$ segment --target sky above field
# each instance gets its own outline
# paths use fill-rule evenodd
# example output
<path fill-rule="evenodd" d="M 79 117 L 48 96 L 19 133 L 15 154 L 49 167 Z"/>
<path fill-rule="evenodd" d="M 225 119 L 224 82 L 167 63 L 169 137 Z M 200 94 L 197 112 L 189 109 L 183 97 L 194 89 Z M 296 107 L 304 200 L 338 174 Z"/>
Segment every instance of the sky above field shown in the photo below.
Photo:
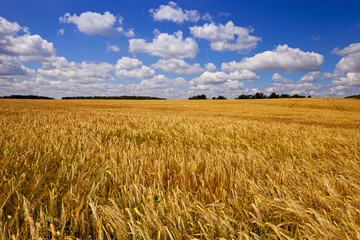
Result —
<path fill-rule="evenodd" d="M 310 95 L 314 97 L 340 97 L 360 93 L 360 0 L 326 1 L 298 1 L 280 0 L 276 1 L 194 0 L 163 1 L 137 0 L 70 1 L 66 0 L 1 0 L 0 17 L 0 95 L 31 94 L 60 98 L 65 96 L 124 95 L 142 95 L 162 97 L 170 99 L 185 99 L 192 95 L 205 94 L 209 97 L 223 95 L 229 99 L 244 94 L 252 94 L 256 92 Z"/>

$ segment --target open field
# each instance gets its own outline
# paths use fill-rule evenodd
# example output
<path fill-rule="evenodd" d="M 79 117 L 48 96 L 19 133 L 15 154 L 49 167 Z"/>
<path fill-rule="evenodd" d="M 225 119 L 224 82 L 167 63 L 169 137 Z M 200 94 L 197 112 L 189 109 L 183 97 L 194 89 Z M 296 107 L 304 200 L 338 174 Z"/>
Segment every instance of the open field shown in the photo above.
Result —
<path fill-rule="evenodd" d="M 352 99 L 267 99 L 263 100 L 134 101 L 115 100 L 0 100 L 0 239 L 193 239 L 360 239 L 360 101 Z"/>

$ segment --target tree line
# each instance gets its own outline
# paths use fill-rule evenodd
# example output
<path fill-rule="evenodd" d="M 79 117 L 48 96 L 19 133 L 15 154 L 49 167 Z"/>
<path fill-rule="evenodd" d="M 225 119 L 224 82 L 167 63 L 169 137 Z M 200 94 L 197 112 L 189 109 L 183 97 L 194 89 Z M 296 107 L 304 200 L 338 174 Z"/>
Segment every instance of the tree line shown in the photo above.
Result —
<path fill-rule="evenodd" d="M 139 100 L 166 100 L 166 98 L 153 97 L 149 96 L 131 96 L 123 95 L 121 96 L 82 96 L 66 97 L 62 97 L 63 100 L 80 99 L 107 99 L 114 100 L 118 99 Z M 297 94 L 293 95 L 285 94 L 277 94 L 274 92 L 269 95 L 268 96 L 261 92 L 258 92 L 253 95 L 249 94 L 248 95 L 244 94 L 239 95 L 236 99 L 265 99 L 288 98 L 306 98 L 306 96 Z M 9 96 L 0 96 L 0 99 L 53 99 L 55 98 L 45 96 L 31 95 L 11 95 Z M 196 95 L 188 98 L 188 100 L 208 99 L 206 95 L 202 94 L 203 95 Z M 226 100 L 227 98 L 222 95 L 217 96 L 210 99 L 216 100 L 214 99 L 221 100 Z M 360 94 L 355 95 L 344 97 L 347 98 L 353 98 L 360 99 Z M 311 95 L 308 95 L 307 98 L 311 98 Z"/>
<path fill-rule="evenodd" d="M 7 99 L 51 99 L 53 100 L 54 98 L 44 96 L 32 95 L 12 95 L 8 96 L 4 96 L 0 97 L 0 98 Z"/>
<path fill-rule="evenodd" d="M 285 98 L 306 98 L 306 96 L 295 94 L 296 95 L 282 94 L 277 94 L 274 92 L 272 93 L 268 96 L 261 92 L 258 92 L 253 95 L 248 95 L 242 94 L 240 95 L 236 98 L 234 99 L 266 99 Z M 207 95 L 197 95 L 195 96 L 189 97 L 188 100 L 205 99 L 209 99 L 205 96 Z M 214 99 L 224 99 L 222 100 L 228 99 L 222 95 L 221 95 L 216 98 L 216 97 L 211 98 Z M 311 95 L 308 95 L 307 98 L 311 98 Z"/>
<path fill-rule="evenodd" d="M 360 99 L 360 94 L 356 95 L 353 95 L 345 97 L 346 98 L 351 98 Z"/>
<path fill-rule="evenodd" d="M 64 100 L 77 99 L 100 99 L 117 100 L 121 100 L 125 99 L 132 100 L 166 100 L 166 98 L 162 98 L 147 96 L 130 96 L 124 95 L 122 96 L 81 96 L 69 97 L 65 97 L 61 98 Z"/>
<path fill-rule="evenodd" d="M 263 99 L 270 98 L 268 99 L 283 98 L 306 98 L 306 96 L 297 94 L 293 95 L 285 94 L 277 94 L 274 92 L 273 92 L 268 96 L 262 93 L 262 92 L 258 92 L 253 95 L 247 95 L 243 94 L 237 97 L 236 99 Z M 311 98 L 311 95 L 308 95 L 307 98 Z"/>

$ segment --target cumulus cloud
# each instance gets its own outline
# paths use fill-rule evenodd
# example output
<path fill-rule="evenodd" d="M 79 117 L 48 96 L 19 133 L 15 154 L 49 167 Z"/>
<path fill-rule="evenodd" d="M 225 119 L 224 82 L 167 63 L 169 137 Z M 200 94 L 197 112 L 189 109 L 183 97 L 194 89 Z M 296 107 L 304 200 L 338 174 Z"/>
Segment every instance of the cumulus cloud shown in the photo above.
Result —
<path fill-rule="evenodd" d="M 332 83 L 336 85 L 347 86 L 356 87 L 360 87 L 360 73 L 350 72 L 344 76 L 333 79 Z"/>
<path fill-rule="evenodd" d="M 274 51 L 266 51 L 262 53 L 257 54 L 253 57 L 247 58 L 249 57 L 244 58 L 239 62 L 234 61 L 222 64 L 222 71 L 233 71 L 241 69 L 245 69 L 263 71 L 271 71 L 294 72 L 306 72 L 315 71 L 319 70 L 321 66 L 324 61 L 324 57 L 320 54 L 312 52 L 306 52 L 302 51 L 298 48 L 292 48 L 285 44 L 286 45 L 278 45 Z"/>
<path fill-rule="evenodd" d="M 35 70 L 25 67 L 17 57 L 15 57 L 0 55 L 0 79 L 4 76 L 30 76 L 35 74 Z"/>
<path fill-rule="evenodd" d="M 22 61 L 46 61 L 50 58 L 54 56 L 56 51 L 53 46 L 53 44 L 43 39 L 37 34 L 31 35 L 28 29 L 24 27 L 20 27 L 17 23 L 13 23 L 8 21 L 4 18 L 0 17 L 0 34 L 1 38 L 0 45 L 0 54 L 8 56 L 17 57 Z M 18 35 L 21 29 L 25 34 L 23 35 Z"/>
<path fill-rule="evenodd" d="M 188 21 L 197 22 L 200 18 L 200 14 L 198 11 L 194 10 L 182 10 L 182 8 L 178 7 L 176 3 L 171 1 L 166 5 L 162 5 L 157 9 L 150 9 L 150 13 L 152 14 L 154 20 L 157 21 L 169 20 L 178 23 L 183 23 L 184 21 Z"/>
<path fill-rule="evenodd" d="M 37 81 L 41 81 L 58 80 L 66 80 L 72 83 L 82 83 L 86 84 L 93 83 L 100 83 L 109 80 L 113 82 L 114 78 L 109 72 L 114 70 L 114 68 L 111 64 L 105 63 L 101 63 L 97 64 L 90 62 L 74 63 L 76 62 L 69 62 L 63 57 L 55 57 L 53 61 L 49 62 L 43 64 L 43 68 L 37 70 Z"/>
<path fill-rule="evenodd" d="M 204 69 L 199 66 L 201 65 L 197 63 L 192 65 L 191 65 L 184 61 L 185 60 L 172 58 L 170 59 L 161 59 L 156 63 L 151 66 L 156 69 L 160 69 L 166 72 L 172 72 L 180 74 L 195 74 L 204 72 Z"/>
<path fill-rule="evenodd" d="M 6 19 L 2 17 L 0 17 L 0 36 L 14 35 L 14 34 L 22 29 L 20 25 L 18 23 L 14 22 L 10 22 Z"/>
<path fill-rule="evenodd" d="M 240 89 L 242 93 L 243 92 L 248 92 L 248 89 L 246 89 L 244 83 L 239 81 L 240 80 L 254 81 L 260 78 L 254 73 L 247 70 L 242 70 L 234 72 L 228 74 L 224 72 L 210 72 L 206 71 L 198 77 L 193 79 L 189 83 L 189 94 L 199 94 L 199 93 L 208 95 L 212 96 L 225 95 L 228 97 L 234 97 L 237 93 L 237 96 Z"/>
<path fill-rule="evenodd" d="M 343 56 L 337 64 L 336 66 L 336 70 L 343 74 L 337 74 L 332 81 L 333 84 L 337 85 L 337 88 L 343 88 L 346 90 L 356 87 L 360 87 L 360 43 L 353 43 L 348 46 L 342 49 L 335 48 L 333 51 L 335 54 Z"/>
<path fill-rule="evenodd" d="M 76 25 L 79 31 L 88 35 L 112 35 L 117 33 L 121 33 L 129 37 L 133 37 L 135 32 L 131 29 L 126 31 L 120 26 L 123 22 L 123 18 L 115 16 L 111 13 L 107 11 L 102 14 L 95 12 L 88 11 L 80 14 L 79 16 L 75 14 L 71 15 L 70 13 L 66 13 L 64 16 L 59 18 L 59 21 L 63 23 L 72 23 Z"/>
<path fill-rule="evenodd" d="M 148 89 L 163 88 L 167 88 L 177 86 L 185 86 L 188 84 L 186 80 L 185 79 L 180 77 L 173 79 L 171 79 L 163 75 L 157 75 L 155 76 L 154 76 L 150 79 L 146 79 L 141 81 L 138 85 L 130 85 L 133 87 L 137 89 Z"/>
<path fill-rule="evenodd" d="M 118 52 L 120 51 L 120 48 L 119 47 L 115 45 L 107 44 L 107 51 Z"/>
<path fill-rule="evenodd" d="M 205 13 L 201 18 L 202 20 L 209 21 L 213 19 L 213 18 L 209 13 Z"/>
<path fill-rule="evenodd" d="M 202 26 L 198 26 L 190 27 L 190 31 L 193 36 L 210 41 L 210 46 L 212 50 L 221 51 L 236 51 L 240 53 L 248 52 L 250 50 L 254 49 L 259 41 L 261 41 L 261 38 L 254 36 L 249 35 L 253 32 L 253 29 L 235 26 L 233 22 L 229 21 L 226 25 L 220 24 L 216 25 L 215 23 L 207 23 Z"/>
<path fill-rule="evenodd" d="M 275 82 L 270 86 L 266 88 L 265 87 L 265 92 L 268 93 L 274 92 L 279 93 L 289 93 L 292 95 L 297 94 L 304 95 L 308 95 L 321 96 L 322 92 L 329 89 L 330 88 L 328 84 L 315 84 L 307 82 L 301 82 L 283 83 Z"/>
<path fill-rule="evenodd" d="M 190 38 L 183 39 L 182 35 L 184 34 L 180 31 L 172 34 L 163 33 L 159 34 L 154 38 L 152 42 L 147 43 L 145 39 L 129 39 L 129 52 L 144 52 L 149 54 L 166 58 L 181 58 L 179 59 L 188 58 L 194 58 L 199 50 L 198 46 L 194 39 Z"/>
<path fill-rule="evenodd" d="M 118 18 L 116 17 L 108 11 L 103 14 L 89 11 L 82 13 L 78 16 L 76 14 L 70 15 L 70 13 L 66 13 L 64 16 L 59 18 L 59 21 L 63 23 L 74 23 L 77 27 L 80 32 L 90 35 L 100 34 L 101 35 L 109 35 L 113 34 L 119 30 L 113 28 Z"/>
<path fill-rule="evenodd" d="M 315 82 L 317 78 L 318 79 L 325 79 L 334 77 L 338 74 L 336 73 L 334 73 L 334 74 L 326 72 L 327 73 L 322 73 L 319 71 L 313 71 L 315 72 L 310 72 L 304 75 L 300 80 L 300 82 Z"/>
<path fill-rule="evenodd" d="M 286 84 L 290 83 L 294 83 L 296 81 L 290 80 L 277 73 L 274 73 L 272 77 L 272 80 L 277 83 L 286 83 Z"/>
<path fill-rule="evenodd" d="M 39 35 L 35 34 L 35 35 L 26 34 L 22 36 L 9 36 L 0 43 L 0 52 L 9 55 L 13 56 L 17 56 L 23 61 L 46 61 L 51 57 L 55 56 L 55 50 L 52 43 L 50 43 L 46 40 L 42 39 Z"/>
<path fill-rule="evenodd" d="M 124 35 L 130 38 L 130 37 L 134 37 L 135 33 L 133 29 L 129 29 L 129 30 L 123 32 Z"/>
<path fill-rule="evenodd" d="M 222 95 L 226 92 L 240 90 L 244 89 L 245 87 L 244 83 L 236 80 L 226 80 L 226 81 L 216 84 L 198 83 L 190 82 L 189 90 L 201 90 L 205 91 L 210 92 L 211 95 Z"/>
<path fill-rule="evenodd" d="M 148 78 L 152 77 L 155 73 L 155 71 L 149 67 L 143 65 L 143 64 L 140 60 L 133 58 L 126 57 L 122 57 L 122 58 L 118 60 L 115 66 L 115 75 L 121 78 L 129 77 L 140 78 Z"/>
<path fill-rule="evenodd" d="M 208 72 L 216 72 L 217 70 L 216 66 L 214 64 L 210 62 L 206 64 L 205 63 L 205 67 Z"/>
<path fill-rule="evenodd" d="M 259 78 L 255 73 L 248 70 L 242 70 L 238 71 L 232 72 L 228 74 L 224 72 L 209 72 L 207 71 L 202 74 L 198 77 L 191 80 L 190 83 L 193 86 L 203 85 L 201 86 L 210 85 L 223 84 L 227 82 L 229 83 L 233 83 L 234 85 L 234 81 L 243 80 L 250 81 L 254 81 L 259 79 Z"/>
<path fill-rule="evenodd" d="M 353 43 L 348 46 L 342 49 L 336 48 L 332 51 L 332 53 L 343 56 L 346 55 L 355 53 L 360 52 L 360 43 Z"/>
<path fill-rule="evenodd" d="M 354 52 L 356 53 L 352 53 L 344 57 L 337 63 L 336 68 L 343 72 L 360 72 L 360 52 Z"/>
<path fill-rule="evenodd" d="M 234 98 L 238 96 L 240 95 L 238 94 L 255 94 L 253 93 L 260 91 L 257 89 L 250 89 L 246 88 L 244 83 L 237 80 L 234 80 L 228 79 L 222 82 L 213 83 L 199 82 L 190 81 L 188 89 L 187 96 L 191 96 L 200 94 L 204 94 L 208 97 L 216 97 L 220 95 L 223 95 L 228 98 Z"/>

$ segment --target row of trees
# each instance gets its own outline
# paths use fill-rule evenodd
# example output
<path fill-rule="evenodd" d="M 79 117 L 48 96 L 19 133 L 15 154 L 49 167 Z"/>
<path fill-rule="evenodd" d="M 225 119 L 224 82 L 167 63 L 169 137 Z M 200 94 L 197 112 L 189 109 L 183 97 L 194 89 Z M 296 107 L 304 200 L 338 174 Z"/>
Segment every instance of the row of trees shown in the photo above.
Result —
<path fill-rule="evenodd" d="M 32 95 L 11 95 L 9 96 L 4 96 L 0 97 L 0 98 L 9 99 L 55 99 L 53 98 L 44 96 Z"/>
<path fill-rule="evenodd" d="M 346 98 L 351 98 L 360 99 L 360 94 L 356 94 L 358 95 L 353 95 L 345 97 Z"/>
<path fill-rule="evenodd" d="M 116 100 L 120 99 L 121 100 L 127 99 L 132 100 L 166 100 L 166 98 L 162 98 L 146 96 L 130 96 L 125 95 L 121 96 L 81 96 L 69 97 L 65 97 L 61 98 L 64 100 L 77 99 L 103 99 Z"/>
<path fill-rule="evenodd" d="M 206 95 L 195 95 L 197 96 L 193 96 L 189 98 L 187 99 L 189 100 L 195 100 L 202 99 L 206 100 L 207 99 Z M 226 100 L 227 98 L 222 95 L 218 96 L 217 98 L 215 97 L 211 98 L 214 100 L 216 99 L 221 100 Z"/>
<path fill-rule="evenodd" d="M 240 95 L 236 98 L 234 99 L 264 99 L 271 98 L 269 99 L 282 98 L 305 98 L 305 96 L 296 94 L 295 95 L 283 94 L 277 94 L 274 92 L 272 93 L 268 96 L 262 93 L 263 92 L 259 92 L 252 95 L 246 95 L 244 94 Z M 189 100 L 204 99 L 209 99 L 205 96 L 207 95 L 197 95 L 189 98 Z M 213 99 L 228 99 L 222 95 L 221 95 L 216 98 L 216 97 L 211 98 Z M 311 98 L 311 95 L 308 95 L 308 98 Z"/>
<path fill-rule="evenodd" d="M 296 95 L 282 94 L 277 94 L 274 92 L 272 93 L 268 96 L 262 93 L 263 92 L 259 92 L 252 95 L 247 95 L 243 94 L 237 97 L 236 99 L 264 99 L 268 98 L 272 99 L 279 98 L 306 98 L 307 97 L 302 95 L 294 94 Z M 311 95 L 306 96 L 308 97 L 309 98 L 311 98 Z"/>

